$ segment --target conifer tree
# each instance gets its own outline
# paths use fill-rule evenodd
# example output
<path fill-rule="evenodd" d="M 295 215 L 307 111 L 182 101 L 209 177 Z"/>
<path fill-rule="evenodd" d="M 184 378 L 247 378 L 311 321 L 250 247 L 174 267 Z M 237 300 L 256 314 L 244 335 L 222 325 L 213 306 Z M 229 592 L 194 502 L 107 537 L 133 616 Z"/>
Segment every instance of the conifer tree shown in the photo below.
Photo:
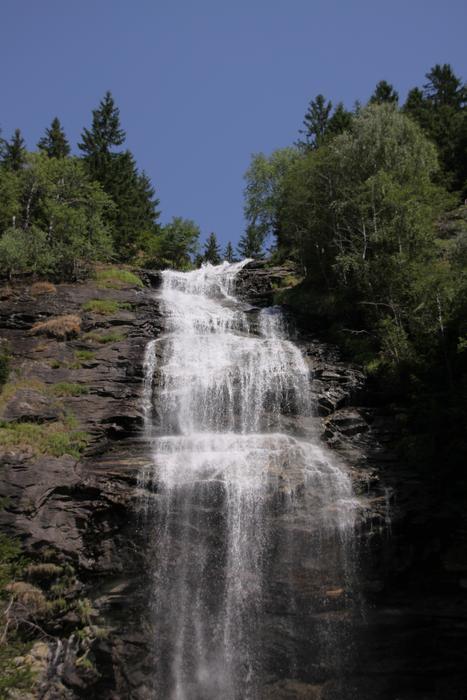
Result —
<path fill-rule="evenodd" d="M 39 149 L 47 154 L 50 158 L 62 158 L 67 157 L 70 153 L 70 146 L 59 119 L 55 117 L 52 122 L 50 128 L 47 128 L 44 136 L 39 141 L 37 145 Z"/>
<path fill-rule="evenodd" d="M 224 258 L 227 262 L 231 263 L 234 262 L 234 253 L 232 245 L 230 241 L 229 241 L 226 246 L 224 254 Z"/>
<path fill-rule="evenodd" d="M 108 156 L 111 152 L 112 148 L 123 145 L 126 135 L 120 124 L 120 115 L 118 107 L 116 106 L 111 92 L 107 91 L 97 110 L 93 110 L 93 116 L 91 129 L 84 128 L 82 135 L 82 140 L 78 145 L 79 149 L 83 152 L 85 158 L 91 163 L 93 167 L 98 168 L 102 156 Z"/>
<path fill-rule="evenodd" d="M 329 120 L 327 125 L 326 134 L 337 135 L 349 130 L 351 126 L 353 118 L 352 113 L 346 110 L 342 102 L 339 102 L 332 116 Z"/>
<path fill-rule="evenodd" d="M 410 91 L 403 109 L 405 113 L 417 122 L 427 135 L 438 147 L 440 161 L 443 167 L 442 179 L 443 183 L 453 190 L 464 190 L 464 197 L 467 192 L 467 160 L 465 156 L 467 152 L 467 86 L 457 77 L 449 64 L 436 64 L 426 75 L 427 80 L 422 90 L 416 87 Z"/>
<path fill-rule="evenodd" d="M 246 230 L 245 234 L 240 239 L 237 249 L 241 258 L 261 258 L 262 254 L 263 238 L 256 227 L 249 225 Z"/>
<path fill-rule="evenodd" d="M 3 145 L 2 164 L 8 169 L 12 171 L 18 171 L 22 169 L 26 162 L 26 154 L 25 143 L 21 133 L 20 129 L 16 129 L 10 141 L 5 141 Z"/>
<path fill-rule="evenodd" d="M 424 96 L 434 105 L 439 106 L 444 105 L 459 109 L 466 105 L 467 101 L 467 86 L 462 83 L 461 79 L 456 76 L 450 64 L 437 64 L 426 74 L 427 82 L 424 86 Z"/>
<path fill-rule="evenodd" d="M 211 233 L 208 238 L 205 244 L 204 253 L 204 260 L 214 265 L 218 265 L 221 261 L 221 256 L 219 247 L 215 233 Z"/>
<path fill-rule="evenodd" d="M 115 248 L 121 260 L 128 260 L 135 256 L 140 248 L 151 244 L 151 239 L 158 230 L 157 221 L 159 214 L 157 207 L 159 202 L 154 196 L 154 190 L 146 174 L 138 172 L 135 160 L 130 151 L 114 151 L 125 142 L 125 131 L 121 128 L 119 111 L 110 92 L 107 92 L 97 109 L 93 111 L 92 127 L 83 129 L 82 140 L 78 145 L 84 155 L 84 159 L 91 177 L 99 182 L 116 205 L 108 214 L 108 221 L 112 228 Z"/>
<path fill-rule="evenodd" d="M 318 94 L 315 99 L 311 101 L 303 120 L 303 129 L 298 132 L 304 136 L 304 141 L 299 141 L 300 146 L 311 149 L 316 149 L 321 145 L 327 130 L 333 103 L 330 101 L 326 102 L 325 98 L 322 94 Z"/>
<path fill-rule="evenodd" d="M 392 85 L 385 80 L 380 80 L 377 84 L 375 89 L 369 101 L 372 104 L 382 104 L 384 103 L 397 104 L 399 99 L 399 95 Z"/>

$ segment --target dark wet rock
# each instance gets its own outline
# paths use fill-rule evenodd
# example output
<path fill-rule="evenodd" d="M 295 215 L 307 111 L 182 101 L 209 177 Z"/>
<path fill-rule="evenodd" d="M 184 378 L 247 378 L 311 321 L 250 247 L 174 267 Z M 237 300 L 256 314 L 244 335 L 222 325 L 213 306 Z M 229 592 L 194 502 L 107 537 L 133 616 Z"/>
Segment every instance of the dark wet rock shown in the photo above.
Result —
<path fill-rule="evenodd" d="M 46 391 L 24 386 L 11 394 L 0 418 L 9 422 L 33 421 L 44 425 L 57 419 L 63 411 L 73 413 L 80 427 L 91 436 L 83 457 L 36 455 L 30 447 L 0 448 L 0 495 L 5 498 L 0 524 L 4 531 L 20 538 L 32 561 L 42 561 L 44 550 L 53 551 L 55 562 L 72 564 L 76 578 L 67 610 L 47 630 L 57 641 L 49 641 L 48 672 L 42 677 L 39 697 L 50 699 L 152 700 L 153 631 L 148 624 L 148 541 L 141 520 L 139 475 L 150 460 L 147 447 L 141 439 L 143 359 L 146 342 L 159 334 L 163 326 L 157 301 L 160 272 L 138 271 L 147 287 L 118 290 L 101 290 L 93 284 L 58 285 L 56 294 L 32 298 L 27 287 L 18 287 L 0 297 L 0 336 L 7 339 L 13 355 L 12 368 L 23 379 L 40 381 Z M 302 649 L 292 679 L 278 681 L 274 674 L 286 657 L 290 641 L 283 597 L 287 595 L 287 572 L 272 572 L 267 604 L 269 615 L 265 630 L 275 654 L 264 698 L 336 700 L 461 700 L 467 683 L 463 669 L 467 650 L 467 581 L 466 534 L 449 515 L 433 509 L 433 496 L 423 475 L 401 462 L 398 450 L 400 427 L 397 410 L 382 396 L 375 397 L 360 369 L 342 361 L 338 349 L 299 329 L 294 334 L 309 363 L 313 399 L 317 415 L 311 427 L 292 414 L 283 419 L 289 431 L 299 436 L 317 432 L 348 466 L 362 507 L 359 519 L 359 570 L 362 613 L 352 619 L 354 634 L 345 663 L 348 680 L 344 687 L 334 684 L 316 662 L 319 653 L 308 640 L 304 623 Z M 347 593 L 338 593 L 332 581 L 320 580 L 308 557 L 299 525 L 294 531 L 294 546 L 303 548 L 303 569 L 297 573 L 298 611 L 307 622 L 307 595 L 323 601 L 316 623 L 325 629 L 331 619 L 345 627 L 350 624 L 340 606 Z M 239 290 L 246 302 L 259 306 L 270 303 L 277 288 L 282 288 L 295 272 L 292 265 L 269 267 L 263 262 L 249 263 L 240 276 Z M 35 323 L 63 314 L 78 314 L 82 320 L 82 333 L 67 342 L 28 333 Z M 76 645 L 76 633 L 84 624 L 72 603 L 86 599 L 93 608 L 93 624 L 108 632 L 89 641 L 91 667 L 76 662 L 83 651 Z M 96 298 L 132 305 L 107 317 L 82 311 L 84 303 Z M 57 381 L 85 385 L 87 394 L 56 399 L 47 392 Z M 119 339 L 102 345 L 87 335 L 119 332 Z M 76 362 L 80 349 L 93 352 L 93 358 Z M 155 489 L 150 498 L 161 498 Z"/>
<path fill-rule="evenodd" d="M 278 289 L 287 287 L 287 279 L 296 274 L 296 266 L 292 263 L 287 263 L 277 266 L 271 266 L 267 261 L 255 260 L 246 264 L 242 269 L 236 280 L 236 292 L 240 298 L 244 298 L 250 302 L 262 306 L 272 304 L 274 294 Z"/>

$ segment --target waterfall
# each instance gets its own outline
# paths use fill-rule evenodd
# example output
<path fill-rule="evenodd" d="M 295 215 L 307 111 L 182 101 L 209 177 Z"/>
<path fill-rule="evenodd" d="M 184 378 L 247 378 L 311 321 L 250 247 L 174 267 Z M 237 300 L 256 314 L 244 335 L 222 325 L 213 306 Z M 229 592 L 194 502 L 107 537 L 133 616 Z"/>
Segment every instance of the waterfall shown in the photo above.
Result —
<path fill-rule="evenodd" d="M 308 663 L 310 678 L 314 667 L 333 666 L 342 633 L 332 621 L 336 599 L 349 600 L 351 596 L 349 553 L 356 505 L 348 475 L 320 443 L 313 426 L 309 368 L 299 348 L 288 339 L 283 317 L 277 307 L 254 311 L 235 297 L 235 277 L 246 262 L 205 267 L 191 272 L 164 271 L 160 299 L 166 322 L 166 334 L 148 344 L 145 361 L 144 410 L 153 463 L 142 472 L 140 485 L 144 492 L 147 529 L 150 533 L 153 589 L 151 617 L 154 628 L 154 697 L 175 700 L 254 700 L 263 696 L 265 686 L 283 678 L 299 678 Z"/>

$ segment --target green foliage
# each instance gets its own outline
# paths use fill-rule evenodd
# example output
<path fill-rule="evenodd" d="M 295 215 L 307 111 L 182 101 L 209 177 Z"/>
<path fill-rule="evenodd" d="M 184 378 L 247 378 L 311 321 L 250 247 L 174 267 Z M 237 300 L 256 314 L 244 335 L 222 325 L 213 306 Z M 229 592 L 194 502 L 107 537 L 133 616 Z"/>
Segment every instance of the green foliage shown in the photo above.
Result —
<path fill-rule="evenodd" d="M 156 222 L 159 215 L 157 210 L 158 200 L 154 198 L 154 190 L 148 177 L 143 173 L 138 172 L 134 158 L 129 151 L 117 152 L 113 150 L 125 142 L 125 133 L 120 125 L 119 111 L 110 92 L 107 92 L 97 109 L 93 111 L 92 127 L 83 129 L 82 140 L 78 145 L 83 154 L 88 171 L 93 180 L 97 180 L 115 204 L 114 208 L 106 212 L 106 222 L 111 228 L 116 252 L 120 260 L 129 260 L 135 257 L 140 250 L 149 247 L 158 229 Z"/>
<path fill-rule="evenodd" d="M 34 377 L 24 378 L 18 378 L 13 375 L 10 381 L 6 381 L 0 394 L 0 413 L 2 412 L 6 405 L 14 396 L 18 390 L 26 389 L 41 393 L 46 393 L 46 385 L 40 380 Z"/>
<path fill-rule="evenodd" d="M 13 697 L 9 691 L 16 693 L 23 692 L 28 696 L 33 684 L 34 675 L 30 669 L 24 666 L 19 666 L 15 664 L 15 659 L 26 653 L 32 644 L 10 639 L 8 643 L 0 645 L 0 697 L 3 698 Z"/>
<path fill-rule="evenodd" d="M 63 278 L 76 278 L 93 260 L 106 260 L 112 251 L 108 228 L 103 223 L 104 212 L 113 205 L 97 184 L 89 180 L 82 163 L 73 158 L 49 158 L 45 155 L 31 154 L 28 158 L 28 167 L 17 174 L 16 190 L 17 196 L 15 226 L 6 229 L 0 239 L 0 273 L 11 275 L 16 273 L 29 272 L 58 279 Z"/>
<path fill-rule="evenodd" d="M 205 244 L 204 251 L 204 261 L 216 265 L 220 264 L 221 258 L 220 250 L 215 233 L 211 233 L 208 238 Z"/>
<path fill-rule="evenodd" d="M 144 286 L 142 280 L 137 275 L 126 269 L 114 268 L 98 270 L 95 275 L 99 287 L 108 288 L 114 288 L 116 289 L 124 287 L 140 287 Z"/>
<path fill-rule="evenodd" d="M 78 458 L 88 443 L 88 436 L 84 431 L 70 430 L 66 420 L 42 425 L 27 422 L 17 423 L 8 423 L 0 421 L 0 446 L 7 449 L 15 448 L 22 449 L 28 449 L 37 455 L 46 454 L 57 457 L 68 455 Z"/>
<path fill-rule="evenodd" d="M 194 221 L 175 216 L 168 225 L 163 226 L 157 234 L 153 238 L 147 249 L 147 253 L 144 260 L 144 264 L 156 268 L 170 268 L 184 270 L 192 269 L 194 259 L 198 252 L 199 246 L 200 229 Z"/>
<path fill-rule="evenodd" d="M 246 183 L 244 194 L 245 199 L 244 214 L 247 224 L 247 229 L 238 246 L 239 253 L 243 257 L 259 257 L 267 237 L 279 233 L 278 219 L 284 192 L 283 187 L 286 176 L 300 156 L 296 148 L 286 148 L 276 150 L 268 157 L 261 153 L 253 155 L 251 163 L 244 176 Z"/>
<path fill-rule="evenodd" d="M 21 554 L 21 547 L 19 541 L 0 533 L 0 597 L 6 599 L 5 585 L 17 576 L 21 572 L 24 565 L 24 560 Z"/>
<path fill-rule="evenodd" d="M 333 106 L 331 101 L 327 102 L 323 95 L 319 94 L 315 99 L 310 102 L 303 121 L 303 129 L 298 132 L 304 137 L 298 141 L 297 145 L 301 151 L 315 150 L 335 136 L 346 131 L 350 128 L 352 121 L 352 114 L 346 110 L 342 102 L 338 103 L 333 114 L 332 109 Z"/>
<path fill-rule="evenodd" d="M 8 378 L 10 367 L 10 351 L 7 342 L 0 338 L 0 393 L 2 389 Z"/>
<path fill-rule="evenodd" d="M 50 390 L 53 395 L 59 397 L 74 397 L 83 395 L 89 393 L 89 389 L 84 385 L 75 383 L 65 382 L 59 382 L 51 386 Z"/>
<path fill-rule="evenodd" d="M 131 305 L 113 300 L 92 299 L 82 305 L 83 310 L 92 313 L 100 314 L 105 316 L 114 314 L 121 310 L 130 309 Z"/>
<path fill-rule="evenodd" d="M 112 331 L 103 333 L 91 332 L 85 335 L 85 339 L 92 342 L 96 342 L 100 344 L 107 344 L 119 342 L 125 340 L 126 334 L 122 332 Z"/>
<path fill-rule="evenodd" d="M 259 258 L 263 257 L 263 248 L 264 238 L 255 226 L 249 225 L 246 231 L 241 237 L 237 248 L 240 258 L 244 259 L 247 258 Z"/>
<path fill-rule="evenodd" d="M 3 232 L 10 227 L 14 227 L 21 208 L 20 193 L 21 195 L 20 179 L 16 173 L 4 168 L 0 167 L 0 237 Z"/>
<path fill-rule="evenodd" d="M 382 104 L 387 103 L 395 105 L 398 103 L 399 97 L 398 93 L 391 84 L 384 80 L 380 80 L 377 85 L 374 92 L 369 100 L 370 104 Z"/>
<path fill-rule="evenodd" d="M 75 351 L 75 358 L 78 363 L 80 363 L 92 361 L 95 357 L 95 353 L 92 351 L 84 349 L 80 350 Z"/>
<path fill-rule="evenodd" d="M 332 102 L 326 100 L 322 94 L 318 94 L 315 99 L 310 102 L 303 121 L 303 129 L 299 131 L 303 135 L 304 140 L 300 142 L 301 145 L 312 149 L 318 148 L 324 140 L 328 125 L 332 109 Z"/>
<path fill-rule="evenodd" d="M 230 263 L 234 262 L 235 260 L 234 251 L 231 242 L 229 241 L 224 252 L 223 259 Z"/>
<path fill-rule="evenodd" d="M 7 170 L 14 171 L 20 171 L 26 165 L 26 153 L 25 144 L 20 129 L 16 129 L 10 141 L 8 142 L 3 142 L 2 164 Z"/>
<path fill-rule="evenodd" d="M 88 157 L 98 162 L 99 156 L 108 154 L 113 147 L 122 145 L 124 143 L 126 136 L 120 125 L 119 109 L 115 104 L 111 93 L 107 90 L 98 108 L 93 111 L 92 125 L 90 129 L 84 128 L 82 135 L 82 141 L 78 145 L 81 151 Z"/>
<path fill-rule="evenodd" d="M 430 139 L 436 144 L 444 174 L 440 180 L 454 190 L 462 190 L 467 196 L 467 87 L 455 73 L 449 64 L 436 64 L 426 75 L 427 82 L 422 89 L 414 88 L 409 93 L 403 110 L 420 125 Z"/>
<path fill-rule="evenodd" d="M 47 128 L 44 136 L 39 141 L 37 145 L 40 151 L 43 151 L 49 158 L 64 158 L 70 155 L 70 147 L 64 131 L 58 118 L 56 116 L 52 122 L 50 128 Z"/>

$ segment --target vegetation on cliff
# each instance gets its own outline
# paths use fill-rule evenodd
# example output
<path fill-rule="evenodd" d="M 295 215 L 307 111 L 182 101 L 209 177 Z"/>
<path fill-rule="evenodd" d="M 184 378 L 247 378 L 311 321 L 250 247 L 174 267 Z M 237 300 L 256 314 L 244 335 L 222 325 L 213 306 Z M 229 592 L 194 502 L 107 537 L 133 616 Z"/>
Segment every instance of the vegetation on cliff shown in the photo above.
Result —
<path fill-rule="evenodd" d="M 97 109 L 93 113 L 90 127 L 84 129 L 78 147 L 82 156 L 72 156 L 69 142 L 58 118 L 54 119 L 38 143 L 36 152 L 28 152 L 20 130 L 16 129 L 10 140 L 0 139 L 0 277 L 10 277 L 25 273 L 56 280 L 75 280 L 87 276 L 96 262 L 136 263 L 140 266 L 163 267 L 186 267 L 191 265 L 198 251 L 199 229 L 194 222 L 175 217 L 166 227 L 159 224 L 159 203 L 147 174 L 139 171 L 132 153 L 124 147 L 126 135 L 120 124 L 120 115 L 111 93 L 107 92 Z"/>
<path fill-rule="evenodd" d="M 460 470 L 466 446 L 461 437 L 466 417 L 467 359 L 467 208 L 463 202 L 467 189 L 467 88 L 448 65 L 437 65 L 427 74 L 424 88 L 411 90 L 402 109 L 398 105 L 398 94 L 386 80 L 379 83 L 365 108 L 358 104 L 352 113 L 318 95 L 308 108 L 298 143 L 269 155 L 255 154 L 246 175 L 245 208 L 248 240 L 272 241 L 273 260 L 294 260 L 304 280 L 300 284 L 277 295 L 279 300 L 291 305 L 309 327 L 324 329 L 353 358 L 365 365 L 386 397 L 408 405 L 402 430 L 405 434 L 405 454 L 425 469 L 428 462 L 435 466 L 449 455 L 449 462 Z"/>

